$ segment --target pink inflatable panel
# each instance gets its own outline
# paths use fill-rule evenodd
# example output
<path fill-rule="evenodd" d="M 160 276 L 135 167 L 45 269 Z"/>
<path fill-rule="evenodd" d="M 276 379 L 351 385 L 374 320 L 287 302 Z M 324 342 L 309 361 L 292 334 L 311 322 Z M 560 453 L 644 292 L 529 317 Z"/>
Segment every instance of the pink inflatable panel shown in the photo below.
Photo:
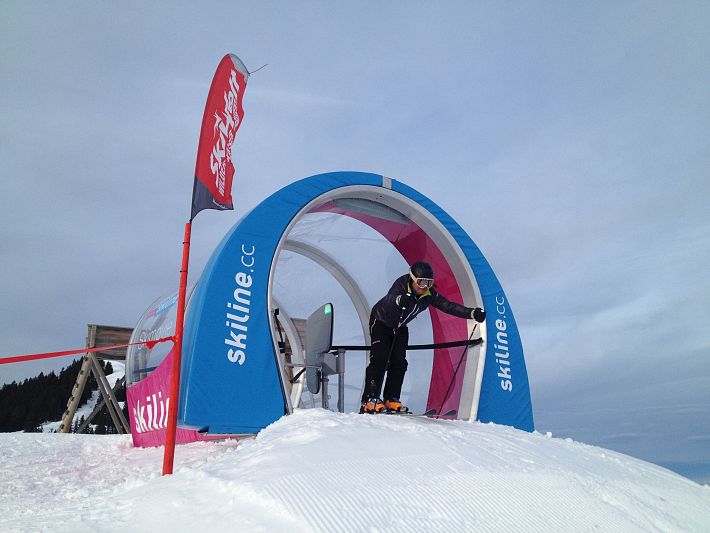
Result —
<path fill-rule="evenodd" d="M 432 265 L 436 278 L 436 290 L 448 299 L 458 303 L 464 303 L 458 283 L 448 263 L 434 241 L 412 219 L 406 224 L 390 221 L 337 207 L 330 201 L 311 210 L 315 212 L 330 212 L 339 213 L 361 221 L 380 233 L 398 250 L 408 264 L 418 261 L 426 261 Z M 458 409 L 466 363 L 465 355 L 450 391 L 451 382 L 464 350 L 459 347 L 434 350 L 432 375 L 426 409 L 435 409 L 442 413 Z M 434 343 L 441 343 L 453 340 L 464 340 L 468 338 L 467 320 L 446 314 L 430 306 Z"/>
<path fill-rule="evenodd" d="M 169 394 L 169 381 L 174 351 L 171 351 L 149 377 L 127 388 L 127 398 L 131 429 L 134 446 L 139 447 L 148 447 L 163 446 L 165 442 L 165 432 L 168 420 Z M 176 435 L 176 444 L 208 439 L 196 431 L 178 428 Z"/>

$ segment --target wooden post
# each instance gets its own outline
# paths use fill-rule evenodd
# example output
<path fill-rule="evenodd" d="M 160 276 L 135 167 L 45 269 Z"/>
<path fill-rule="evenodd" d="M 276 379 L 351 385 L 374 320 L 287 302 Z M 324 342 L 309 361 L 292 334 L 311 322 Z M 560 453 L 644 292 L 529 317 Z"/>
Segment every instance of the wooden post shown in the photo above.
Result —
<path fill-rule="evenodd" d="M 62 421 L 58 431 L 60 433 L 70 433 L 73 419 L 90 373 L 91 363 L 88 351 L 83 357 L 82 365 L 76 381 L 73 387 L 71 395 L 67 404 L 67 408 L 64 413 Z M 96 329 L 96 325 L 90 325 L 86 344 L 87 348 L 93 348 L 95 344 Z"/>
<path fill-rule="evenodd" d="M 69 399 L 58 432 L 63 433 L 70 433 L 79 402 L 91 372 L 93 372 L 99 386 L 100 391 L 116 429 L 120 433 L 130 433 L 130 427 L 115 397 L 114 390 L 118 387 L 111 388 L 97 359 L 125 360 L 125 348 L 94 352 L 88 352 L 84 355 L 81 368 Z M 86 342 L 87 348 L 94 348 L 102 346 L 110 346 L 118 344 L 127 343 L 132 332 L 132 328 L 89 324 Z M 85 423 L 79 432 L 83 431 L 88 424 Z M 96 408 L 90 419 L 96 414 Z"/>
<path fill-rule="evenodd" d="M 88 354 L 92 364 L 92 370 L 97 381 L 101 394 L 105 400 L 107 409 L 116 429 L 119 434 L 130 432 L 130 427 L 121 409 L 101 367 L 93 352 Z"/>
<path fill-rule="evenodd" d="M 83 433 L 89 425 L 94 418 L 99 413 L 106 403 L 106 401 L 102 398 L 100 402 L 97 402 L 97 404 L 89 416 L 85 418 L 84 422 L 77 428 L 77 433 Z M 112 390 L 114 393 L 125 384 L 125 376 L 118 380 L 114 386 Z"/>

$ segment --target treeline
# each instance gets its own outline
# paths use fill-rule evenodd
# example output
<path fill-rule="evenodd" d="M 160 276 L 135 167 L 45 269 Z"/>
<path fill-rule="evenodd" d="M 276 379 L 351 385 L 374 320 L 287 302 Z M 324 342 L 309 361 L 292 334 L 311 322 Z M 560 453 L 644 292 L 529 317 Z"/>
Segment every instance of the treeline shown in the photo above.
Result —
<path fill-rule="evenodd" d="M 12 432 L 16 431 L 35 432 L 42 432 L 42 423 L 61 420 L 66 409 L 67 404 L 81 367 L 82 359 L 78 359 L 57 374 L 53 371 L 47 374 L 41 373 L 35 377 L 26 379 L 20 383 L 13 382 L 0 388 L 0 432 Z M 115 429 L 105 406 L 90 423 L 95 427 L 87 429 L 86 433 L 114 433 Z M 79 406 L 86 404 L 92 393 L 98 389 L 98 385 L 92 373 L 90 373 L 85 387 L 80 399 Z M 100 361 L 106 375 L 113 373 L 112 363 Z M 117 391 L 117 399 L 125 402 L 125 388 L 121 391 Z M 83 420 L 75 420 L 71 431 L 75 432 Z"/>

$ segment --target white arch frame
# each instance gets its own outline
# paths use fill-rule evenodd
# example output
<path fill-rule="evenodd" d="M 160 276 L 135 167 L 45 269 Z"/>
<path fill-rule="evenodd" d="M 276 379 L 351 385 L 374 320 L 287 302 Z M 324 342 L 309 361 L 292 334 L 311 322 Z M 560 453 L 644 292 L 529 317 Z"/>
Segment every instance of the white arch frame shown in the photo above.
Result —
<path fill-rule="evenodd" d="M 274 254 L 269 275 L 269 281 L 273 279 L 280 252 L 293 242 L 289 235 L 297 223 L 314 208 L 324 203 L 338 199 L 354 198 L 368 200 L 382 204 L 399 212 L 413 221 L 435 241 L 452 269 L 460 288 L 464 304 L 470 307 L 482 307 L 482 298 L 477 281 L 470 285 L 469 280 L 476 280 L 475 275 L 462 250 L 454 238 L 438 219 L 413 200 L 391 189 L 391 180 L 383 176 L 382 187 L 368 185 L 352 185 L 341 187 L 325 192 L 304 205 L 292 219 L 283 232 Z M 487 332 L 485 321 L 480 327 L 480 334 L 483 339 L 483 344 L 467 348 L 467 364 L 464 373 L 461 398 L 459 402 L 458 419 L 477 419 L 485 357 L 484 347 L 487 339 Z M 314 253 L 315 261 L 320 264 L 321 259 L 331 263 L 329 266 L 322 264 L 327 270 L 331 268 L 339 272 L 343 270 L 334 259 L 326 254 Z M 270 308 L 269 315 L 274 346 L 277 346 L 272 310 Z M 467 325 L 469 336 L 475 326 L 474 320 L 469 320 Z M 270 281 L 268 289 L 269 297 L 266 301 L 271 301 L 272 286 Z M 293 410 L 291 398 L 287 396 L 289 412 Z M 281 367 L 282 381 L 286 379 Z"/>

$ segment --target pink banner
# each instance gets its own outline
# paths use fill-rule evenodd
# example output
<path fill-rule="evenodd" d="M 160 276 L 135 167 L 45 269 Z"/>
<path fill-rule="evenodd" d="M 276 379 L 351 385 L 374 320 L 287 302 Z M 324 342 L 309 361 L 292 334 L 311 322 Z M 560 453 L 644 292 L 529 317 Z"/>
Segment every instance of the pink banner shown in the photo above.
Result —
<path fill-rule="evenodd" d="M 165 442 L 165 435 L 168 422 L 168 409 L 171 400 L 169 396 L 170 373 L 174 351 L 172 350 L 150 376 L 127 388 L 127 397 L 130 423 L 134 446 L 139 447 L 146 447 L 163 446 Z M 208 440 L 196 431 L 177 428 L 176 443 L 183 443 L 201 440 Z"/>

